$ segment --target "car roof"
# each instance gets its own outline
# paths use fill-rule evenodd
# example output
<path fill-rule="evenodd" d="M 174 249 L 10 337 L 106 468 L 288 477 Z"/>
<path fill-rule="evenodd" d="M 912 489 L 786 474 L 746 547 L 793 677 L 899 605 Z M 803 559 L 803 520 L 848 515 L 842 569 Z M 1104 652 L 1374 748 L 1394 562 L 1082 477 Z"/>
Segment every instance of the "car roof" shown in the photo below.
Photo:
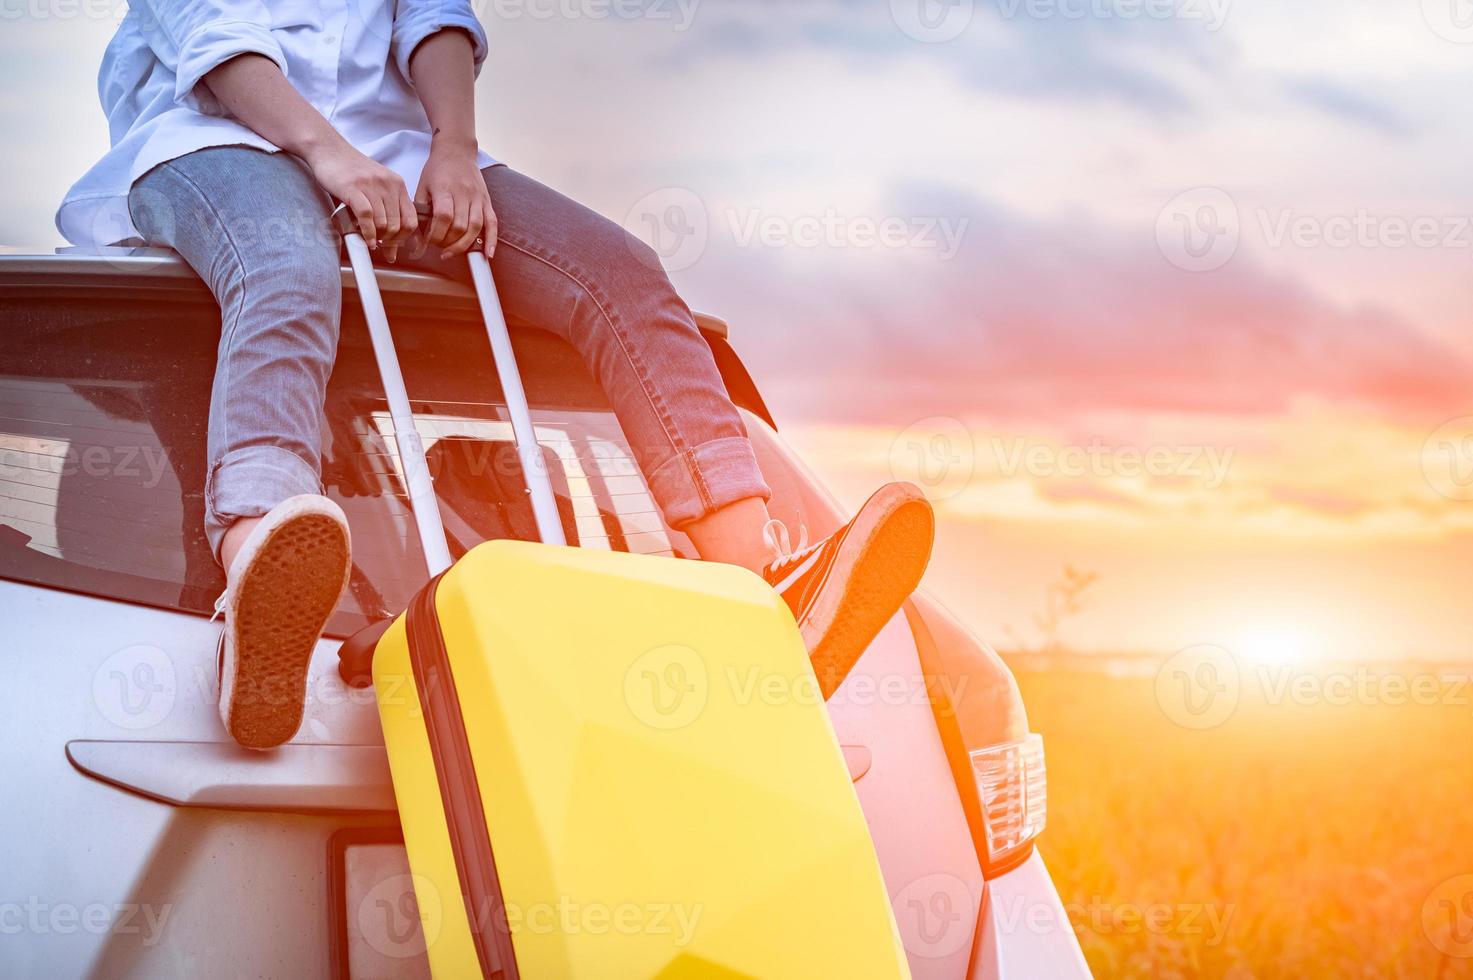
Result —
<path fill-rule="evenodd" d="M 171 249 L 139 246 L 62 247 L 53 249 L 0 246 L 0 286 L 66 286 L 70 288 L 104 288 L 198 293 L 205 287 L 194 271 Z M 388 298 L 475 309 L 475 297 L 470 286 L 444 277 L 416 271 L 378 268 L 376 273 L 380 289 Z M 729 336 L 729 327 L 722 318 L 707 313 L 693 312 L 699 329 L 723 338 Z M 342 266 L 344 292 L 356 292 L 356 285 L 350 267 Z"/>

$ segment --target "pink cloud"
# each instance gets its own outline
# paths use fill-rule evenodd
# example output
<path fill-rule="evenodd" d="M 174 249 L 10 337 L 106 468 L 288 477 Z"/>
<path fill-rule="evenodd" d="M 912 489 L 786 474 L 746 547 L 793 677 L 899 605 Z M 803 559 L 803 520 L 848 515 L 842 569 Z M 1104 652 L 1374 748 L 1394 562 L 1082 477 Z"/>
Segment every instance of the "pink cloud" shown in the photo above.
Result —
<path fill-rule="evenodd" d="M 1086 221 L 1037 223 L 990 207 L 985 201 L 931 187 L 900 193 L 892 213 L 970 219 L 959 252 L 949 261 L 923 251 L 858 256 L 836 248 L 818 270 L 810 257 L 799 273 L 779 254 L 737 246 L 715 235 L 705 257 L 687 275 L 737 326 L 736 341 L 777 407 L 802 417 L 898 421 L 930 414 L 1054 417 L 1105 410 L 1278 415 L 1303 398 L 1370 409 L 1387 417 L 1418 422 L 1446 417 L 1467 405 L 1473 366 L 1412 324 L 1373 309 L 1346 310 L 1283 276 L 1272 274 L 1241 255 L 1216 272 L 1193 274 L 1172 267 L 1155 248 L 1154 228 L 1122 229 Z"/>

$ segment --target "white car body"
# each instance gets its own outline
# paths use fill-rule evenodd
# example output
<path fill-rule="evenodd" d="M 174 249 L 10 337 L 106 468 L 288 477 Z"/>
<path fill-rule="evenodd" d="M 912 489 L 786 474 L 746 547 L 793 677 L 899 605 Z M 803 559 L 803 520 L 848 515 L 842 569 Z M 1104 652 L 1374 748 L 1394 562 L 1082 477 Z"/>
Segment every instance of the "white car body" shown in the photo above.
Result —
<path fill-rule="evenodd" d="M 396 931 L 391 879 L 403 877 L 402 853 L 392 841 L 397 818 L 372 694 L 347 687 L 337 674 L 338 638 L 323 638 L 312 663 L 306 721 L 294 743 L 273 753 L 252 754 L 229 743 L 216 712 L 216 624 L 200 606 L 201 589 L 185 581 L 178 605 L 113 593 L 133 588 L 116 568 L 97 572 L 68 555 L 88 555 L 83 536 L 61 527 L 67 466 L 86 468 L 66 427 L 104 447 L 115 470 L 127 439 L 147 457 L 150 417 L 109 402 L 108 390 L 131 406 L 130 381 L 88 374 L 112 355 L 90 351 L 88 321 L 112 304 L 142 311 L 167 303 L 166 331 L 205 316 L 209 294 L 176 257 L 156 250 L 103 249 L 86 252 L 0 254 L 0 331 L 30 331 L 25 348 L 0 348 L 0 418 L 0 438 L 0 616 L 6 638 L 0 660 L 0 739 L 8 748 L 0 826 L 0 973 L 8 977 L 353 977 L 421 975 L 408 920 Z M 931 624 L 931 643 L 966 644 L 924 596 L 886 627 L 830 702 L 831 716 L 871 829 L 914 977 L 941 980 L 1069 980 L 1090 975 L 1057 894 L 1032 843 L 1004 872 L 987 872 L 927 690 L 916 623 Z M 643 508 L 611 514 L 591 504 L 595 477 L 573 443 L 619 447 L 606 408 L 544 404 L 528 376 L 538 436 L 566 465 L 565 489 L 590 546 L 680 551 L 678 540 Z M 780 440 L 717 320 L 700 319 L 747 421 L 773 489 L 775 515 L 820 537 L 840 520 L 824 489 Z M 112 521 L 143 561 L 197 575 L 200 566 L 175 555 L 189 514 L 139 531 L 135 502 L 191 493 L 183 463 L 171 456 L 169 466 L 133 482 L 90 477 L 65 506 L 106 533 Z M 1001 742 L 1027 733 L 1015 685 L 995 655 L 973 639 L 975 713 Z M 398 305 L 426 318 L 469 303 L 465 288 L 411 272 L 381 276 L 392 318 Z M 469 418 L 425 418 L 425 439 L 498 432 L 495 418 Z M 370 495 L 354 506 L 381 508 L 378 528 L 354 517 L 355 549 L 404 518 L 398 502 Z M 74 329 L 49 331 L 37 318 L 85 306 Z M 198 356 L 180 383 L 199 396 Z M 364 911 L 381 906 L 389 917 L 381 935 Z M 637 496 L 637 472 L 620 471 L 621 491 Z M 36 399 L 24 412 L 7 411 L 18 397 Z M 35 405 L 55 407 L 56 417 L 37 419 Z"/>

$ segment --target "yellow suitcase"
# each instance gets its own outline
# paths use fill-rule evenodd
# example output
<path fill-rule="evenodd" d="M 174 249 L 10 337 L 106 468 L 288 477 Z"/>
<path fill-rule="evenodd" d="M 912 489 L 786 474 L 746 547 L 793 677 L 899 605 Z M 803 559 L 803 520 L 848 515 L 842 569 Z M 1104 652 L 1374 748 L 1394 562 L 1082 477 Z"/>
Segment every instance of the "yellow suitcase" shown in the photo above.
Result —
<path fill-rule="evenodd" d="M 435 977 L 904 977 L 908 971 L 868 830 L 790 613 L 765 582 L 739 568 L 661 558 L 496 540 L 477 547 L 423 592 L 378 643 L 372 673 L 432 970 Z"/>
<path fill-rule="evenodd" d="M 360 654 L 371 652 L 373 678 L 432 974 L 437 978 L 893 978 L 910 976 L 873 845 L 797 628 L 782 600 L 758 576 L 730 566 L 562 547 L 562 532 L 487 261 L 473 248 L 469 260 L 542 544 L 494 540 L 473 549 L 453 566 L 367 248 L 342 208 L 334 219 L 344 238 L 385 389 L 405 484 L 432 580 L 374 644 L 372 630 L 344 646 L 343 676 L 356 679 Z"/>

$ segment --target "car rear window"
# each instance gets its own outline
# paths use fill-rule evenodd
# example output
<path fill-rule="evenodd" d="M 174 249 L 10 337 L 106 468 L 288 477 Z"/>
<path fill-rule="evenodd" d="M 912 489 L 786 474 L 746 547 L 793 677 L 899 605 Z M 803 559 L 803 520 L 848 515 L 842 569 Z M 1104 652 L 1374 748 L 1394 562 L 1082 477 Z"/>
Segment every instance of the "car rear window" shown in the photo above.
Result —
<path fill-rule="evenodd" d="M 56 297 L 21 293 L 0 303 L 0 577 L 208 615 L 224 580 L 203 536 L 206 424 L 220 320 L 212 304 L 181 300 Z M 453 554 L 488 539 L 533 536 L 532 516 L 486 337 L 478 324 L 455 316 L 393 311 L 394 330 L 420 434 L 426 445 Z M 324 485 L 351 520 L 355 564 L 351 583 L 327 630 L 338 637 L 401 610 L 426 577 L 381 389 L 360 315 L 346 311 L 340 350 L 324 408 Z M 570 544 L 646 553 L 691 555 L 689 541 L 664 525 L 605 398 L 572 348 L 549 333 L 516 331 L 515 347 Z"/>

